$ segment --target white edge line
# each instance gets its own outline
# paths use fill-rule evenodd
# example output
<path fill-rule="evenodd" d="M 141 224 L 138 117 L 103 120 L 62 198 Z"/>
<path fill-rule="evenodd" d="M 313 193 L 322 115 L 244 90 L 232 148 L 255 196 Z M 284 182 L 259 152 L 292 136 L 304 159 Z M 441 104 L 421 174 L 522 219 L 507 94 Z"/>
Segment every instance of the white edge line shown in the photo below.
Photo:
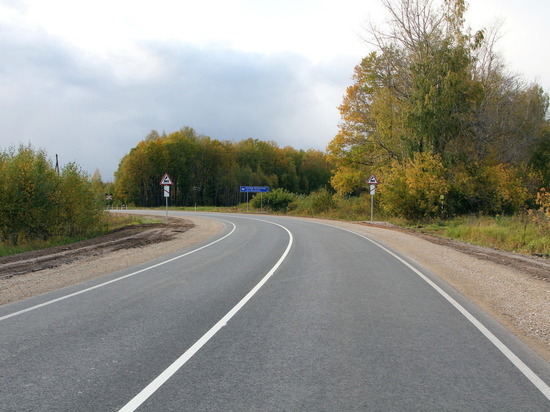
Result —
<path fill-rule="evenodd" d="M 108 285 L 144 272 L 158 267 L 179 259 L 218 243 L 231 235 L 236 229 L 236 225 L 228 221 L 221 220 L 224 222 L 231 224 L 233 228 L 228 234 L 206 245 L 186 253 L 145 268 L 117 278 L 82 290 L 77 292 L 54 299 L 7 315 L 0 317 L 0 322 L 16 316 L 41 308 L 91 291 Z"/>
<path fill-rule="evenodd" d="M 289 242 L 286 249 L 277 262 L 258 284 L 234 307 L 209 330 L 182 355 L 147 386 L 123 407 L 118 412 L 133 412 L 169 379 L 193 356 L 222 328 L 226 325 L 231 318 L 245 305 L 270 278 L 280 266 L 286 258 L 293 244 L 293 235 L 287 228 L 277 223 L 256 219 L 250 219 L 266 222 L 283 228 L 289 234 Z"/>
<path fill-rule="evenodd" d="M 344 228 L 323 223 L 319 223 L 321 224 L 341 229 L 347 231 L 363 238 L 374 244 L 389 254 L 409 268 L 433 288 L 453 306 L 468 320 L 492 343 L 533 383 L 548 400 L 550 400 L 550 387 L 518 357 L 501 341 L 490 331 L 473 315 L 459 303 L 424 274 L 409 263 L 381 244 L 364 235 L 349 229 Z"/>

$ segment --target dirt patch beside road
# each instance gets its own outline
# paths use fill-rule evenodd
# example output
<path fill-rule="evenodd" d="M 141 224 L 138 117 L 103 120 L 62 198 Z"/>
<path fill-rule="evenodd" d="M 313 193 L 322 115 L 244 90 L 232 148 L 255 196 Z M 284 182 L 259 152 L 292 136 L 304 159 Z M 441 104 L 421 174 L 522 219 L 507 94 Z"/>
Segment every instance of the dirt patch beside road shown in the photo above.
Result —
<path fill-rule="evenodd" d="M 174 239 L 177 233 L 184 233 L 195 226 L 192 222 L 179 219 L 171 218 L 168 224 L 144 224 L 128 226 L 114 231 L 108 234 L 91 239 L 77 242 L 71 244 L 49 248 L 2 257 L 0 257 L 0 279 L 51 268 L 71 263 L 90 257 L 96 257 L 123 249 L 129 249 L 142 247 Z"/>
<path fill-rule="evenodd" d="M 177 251 L 211 237 L 223 228 L 223 224 L 217 221 L 196 217 L 183 218 L 171 218 L 168 225 L 160 224 L 142 225 L 128 228 L 94 239 L 40 251 L 24 253 L 10 257 L 0 258 L 0 305 L 6 304 L 75 284 L 100 276 L 130 267 Z"/>

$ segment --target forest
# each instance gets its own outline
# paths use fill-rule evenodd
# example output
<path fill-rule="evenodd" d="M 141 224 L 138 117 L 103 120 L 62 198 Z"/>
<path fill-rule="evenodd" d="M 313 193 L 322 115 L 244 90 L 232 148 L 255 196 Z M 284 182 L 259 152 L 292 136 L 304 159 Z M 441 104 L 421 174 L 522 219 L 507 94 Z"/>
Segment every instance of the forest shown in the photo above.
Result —
<path fill-rule="evenodd" d="M 374 173 L 379 179 L 380 208 L 386 213 L 412 219 L 440 216 L 443 210 L 447 216 L 475 213 L 493 214 L 521 212 L 533 206 L 538 191 L 550 183 L 550 129 L 547 115 L 549 97 L 537 83 L 525 83 L 521 77 L 508 71 L 496 48 L 500 34 L 498 26 L 473 32 L 465 23 L 466 2 L 462 0 L 447 0 L 440 2 L 425 0 L 383 1 L 391 20 L 385 28 L 370 27 L 367 40 L 374 49 L 355 68 L 353 83 L 347 90 L 339 109 L 342 119 L 338 133 L 328 146 L 328 158 L 334 166 L 332 186 L 339 196 L 358 195 L 366 190 L 366 179 Z"/>
<path fill-rule="evenodd" d="M 323 152 L 314 150 L 297 150 L 291 147 L 280 148 L 276 143 L 252 139 L 248 139 L 238 142 L 222 141 L 206 136 L 198 135 L 191 127 L 184 127 L 178 131 L 166 135 L 153 131 L 124 157 L 115 173 L 114 196 L 118 202 L 146 207 L 165 205 L 160 179 L 167 172 L 173 183 L 170 195 L 170 203 L 179 206 L 205 205 L 216 206 L 232 206 L 247 200 L 239 191 L 240 185 L 268 186 L 274 189 L 281 188 L 294 193 L 307 194 L 329 184 L 331 174 L 329 164 Z"/>

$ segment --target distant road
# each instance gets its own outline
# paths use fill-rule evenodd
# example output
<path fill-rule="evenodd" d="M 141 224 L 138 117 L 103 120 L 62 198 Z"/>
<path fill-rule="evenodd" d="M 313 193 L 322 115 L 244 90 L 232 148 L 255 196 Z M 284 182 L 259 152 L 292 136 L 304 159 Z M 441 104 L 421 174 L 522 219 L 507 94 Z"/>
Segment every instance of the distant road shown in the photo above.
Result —
<path fill-rule="evenodd" d="M 550 365 L 459 295 L 399 255 L 353 232 L 301 219 L 249 215 L 199 214 L 224 221 L 226 229 L 215 237 L 170 256 L 81 284 L 0 308 L 0 411 L 9 411 L 333 411 L 381 410 L 550 411 Z"/>

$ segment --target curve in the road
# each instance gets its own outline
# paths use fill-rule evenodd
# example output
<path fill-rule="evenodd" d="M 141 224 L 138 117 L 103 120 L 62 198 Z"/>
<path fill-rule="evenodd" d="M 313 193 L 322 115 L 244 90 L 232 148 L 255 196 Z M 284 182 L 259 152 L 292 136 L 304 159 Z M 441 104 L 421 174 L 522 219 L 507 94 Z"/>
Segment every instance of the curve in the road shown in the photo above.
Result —
<path fill-rule="evenodd" d="M 454 307 L 471 323 L 501 352 L 511 361 L 513 365 L 521 371 L 542 393 L 550 401 L 550 387 L 518 357 L 499 339 L 473 315 L 459 303 L 435 283 L 427 276 L 412 265 L 393 252 L 377 242 L 359 233 L 343 228 L 339 228 L 356 235 L 374 244 L 399 261 L 416 274 L 434 289 Z"/>
<path fill-rule="evenodd" d="M 285 260 L 291 250 L 293 243 L 293 235 L 287 228 L 282 225 L 264 220 L 258 219 L 253 219 L 278 226 L 285 230 L 289 236 L 289 240 L 285 250 L 277 262 L 252 290 L 194 344 L 154 380 L 118 412 L 133 412 L 166 382 L 172 376 L 222 328 L 226 325 L 229 321 L 258 291 L 271 277 Z"/>
<path fill-rule="evenodd" d="M 54 299 L 45 302 L 4 316 L 0 317 L 0 321 L 2 321 L 55 303 L 80 295 L 125 279 L 132 277 L 139 274 L 159 267 L 180 259 L 202 250 L 222 241 L 232 235 L 236 229 L 236 225 L 231 222 L 222 219 L 218 219 L 233 227 L 231 231 L 222 237 L 191 251 L 182 254 L 161 262 L 136 271 L 100 284 Z"/>

